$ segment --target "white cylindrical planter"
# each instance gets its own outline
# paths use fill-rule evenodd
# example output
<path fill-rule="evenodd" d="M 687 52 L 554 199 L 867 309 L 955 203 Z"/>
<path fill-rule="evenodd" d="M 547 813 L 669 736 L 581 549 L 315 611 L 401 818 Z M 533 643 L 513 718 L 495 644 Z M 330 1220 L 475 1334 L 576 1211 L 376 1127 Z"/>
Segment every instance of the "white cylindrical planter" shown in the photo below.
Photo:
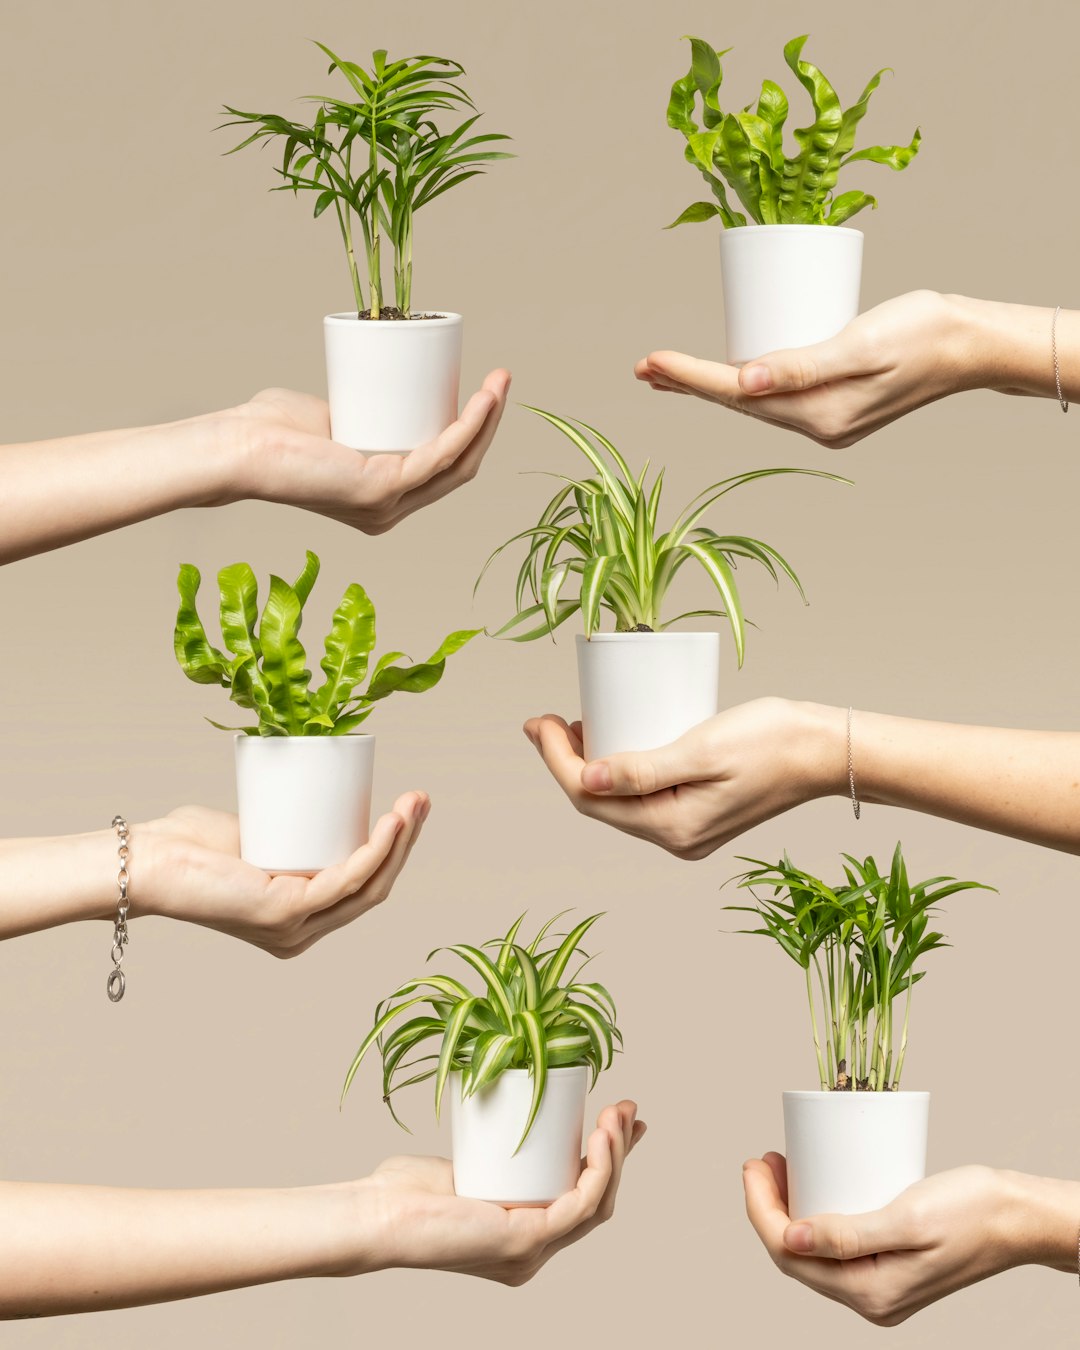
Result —
<path fill-rule="evenodd" d="M 529 1115 L 534 1080 L 526 1069 L 506 1070 L 495 1082 L 464 1100 L 461 1095 L 461 1073 L 452 1074 L 445 1091 L 450 1103 L 454 1184 L 458 1195 L 510 1206 L 545 1206 L 576 1186 L 579 1176 L 585 1104 L 590 1071 L 585 1066 L 549 1069 L 544 1094 L 528 1138 L 515 1153 Z"/>
<path fill-rule="evenodd" d="M 621 752 L 650 750 L 672 742 L 699 723 L 717 714 L 721 635 L 715 632 L 645 633 L 595 633 L 590 640 L 580 635 L 576 639 L 585 757 L 590 760 Z"/>
<path fill-rule="evenodd" d="M 738 366 L 775 350 L 810 345 L 832 337 L 858 315 L 863 244 L 862 231 L 842 226 L 792 225 L 750 225 L 721 231 L 720 246 L 728 363 Z"/>
<path fill-rule="evenodd" d="M 860 1214 L 882 1208 L 925 1175 L 930 1096 L 929 1092 L 821 1091 L 787 1091 L 783 1097 L 789 1204 L 792 1220 L 825 1213 Z"/>
<path fill-rule="evenodd" d="M 369 835 L 375 739 L 372 735 L 256 736 L 240 735 L 235 738 L 235 751 L 241 858 L 270 873 L 309 874 L 342 861 L 368 840 Z"/>
<path fill-rule="evenodd" d="M 359 320 L 354 312 L 326 315 L 324 323 L 328 393 L 333 440 L 368 453 L 409 451 L 433 440 L 457 418 L 462 339 L 462 315 L 447 313 L 434 318 Z"/>

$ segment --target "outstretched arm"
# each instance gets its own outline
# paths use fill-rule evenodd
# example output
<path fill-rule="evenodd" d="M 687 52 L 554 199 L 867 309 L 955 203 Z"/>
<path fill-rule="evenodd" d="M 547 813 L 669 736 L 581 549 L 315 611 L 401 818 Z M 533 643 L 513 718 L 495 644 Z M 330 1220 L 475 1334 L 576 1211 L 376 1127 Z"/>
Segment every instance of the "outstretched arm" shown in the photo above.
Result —
<path fill-rule="evenodd" d="M 397 799 L 393 810 L 377 822 L 368 841 L 347 860 L 313 876 L 270 875 L 240 859 L 238 822 L 235 815 L 192 806 L 181 808 L 156 821 L 130 827 L 130 919 L 153 913 L 199 924 L 235 936 L 280 957 L 293 957 L 387 898 L 427 818 L 431 804 L 425 793 L 409 792 Z M 0 842 L 0 940 L 78 920 L 114 918 L 117 906 L 117 834 L 111 829 L 73 836 Z"/>
<path fill-rule="evenodd" d="M 181 508 L 220 506 L 246 499 L 271 501 L 312 511 L 374 535 L 385 532 L 414 511 L 441 498 L 476 474 L 502 417 L 510 380 L 506 370 L 491 373 L 454 423 L 433 442 L 408 454 L 362 454 L 330 440 L 328 407 L 322 399 L 285 390 L 267 390 L 237 408 L 164 425 L 95 433 L 43 442 L 0 447 L 0 564 L 70 544 Z"/>
<path fill-rule="evenodd" d="M 635 375 L 656 390 L 692 394 L 781 427 L 800 432 L 833 449 L 849 446 L 907 413 L 950 394 L 978 388 L 1050 398 L 1058 397 L 1052 350 L 1053 309 L 979 300 L 921 290 L 891 300 L 863 313 L 834 338 L 810 347 L 767 353 L 739 368 L 668 351 L 656 351 L 636 365 Z M 1066 399 L 1080 399 L 1080 311 L 1062 310 L 1057 319 L 1056 337 L 1062 393 Z"/>
<path fill-rule="evenodd" d="M 406 1157 L 387 1160 L 371 1177 L 351 1183 L 284 1190 L 147 1191 L 85 1186 L 0 1183 L 0 1318 L 35 1317 L 149 1304 L 277 1281 L 318 1276 L 351 1276 L 393 1267 L 444 1269 L 516 1285 L 526 1282 L 556 1252 L 581 1238 L 612 1215 L 625 1158 L 645 1131 L 632 1101 L 604 1109 L 590 1138 L 577 1187 L 545 1209 L 507 1209 L 454 1195 L 450 1164 L 443 1159 Z"/>
<path fill-rule="evenodd" d="M 1039 1264 L 1076 1275 L 1080 1184 L 973 1165 L 937 1174 L 909 1188 L 883 1210 L 856 1216 L 825 1215 L 792 1224 L 788 1216 L 786 1164 L 782 1154 L 771 1153 L 744 1163 L 743 1178 L 748 1217 L 778 1268 L 828 1298 L 845 1304 L 878 1326 L 896 1326 L 923 1308 L 967 1286 L 1022 1264 Z"/>
<path fill-rule="evenodd" d="M 701 859 L 748 829 L 805 802 L 830 795 L 848 797 L 847 709 L 763 698 L 725 711 L 669 745 L 652 752 L 617 755 L 585 764 L 579 728 L 552 716 L 530 720 L 524 730 L 577 810 L 688 859 Z M 928 722 L 856 710 L 852 719 L 852 755 L 856 788 L 860 801 L 905 807 L 1067 852 L 1080 853 L 1080 734 L 1004 729 Z"/>

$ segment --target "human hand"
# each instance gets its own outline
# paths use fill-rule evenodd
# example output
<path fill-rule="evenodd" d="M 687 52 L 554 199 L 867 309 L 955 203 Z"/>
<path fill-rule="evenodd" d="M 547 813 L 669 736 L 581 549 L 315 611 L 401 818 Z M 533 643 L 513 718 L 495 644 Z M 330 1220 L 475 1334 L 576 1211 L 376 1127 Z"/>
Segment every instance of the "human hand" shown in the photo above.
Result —
<path fill-rule="evenodd" d="M 843 780 L 842 711 L 768 697 L 734 707 L 695 727 L 674 743 L 654 751 L 616 755 L 585 764 L 579 723 L 569 724 L 552 714 L 526 722 L 524 731 L 578 812 L 658 845 L 683 859 L 702 859 L 744 831 L 803 802 L 836 790 Z"/>
<path fill-rule="evenodd" d="M 972 1165 L 941 1173 L 910 1187 L 883 1210 L 856 1216 L 826 1215 L 794 1223 L 788 1217 L 786 1164 L 782 1154 L 771 1153 L 744 1163 L 743 1178 L 748 1218 L 779 1269 L 829 1298 L 845 1304 L 876 1325 L 894 1327 L 928 1305 L 964 1287 L 1021 1264 L 1037 1263 L 1075 1272 L 1077 1185 Z"/>
<path fill-rule="evenodd" d="M 768 353 L 739 368 L 666 351 L 655 352 L 636 365 L 635 376 L 657 390 L 695 395 L 778 426 L 795 430 L 830 448 L 846 448 L 908 412 L 947 395 L 991 382 L 993 387 L 1008 388 L 1010 379 L 998 380 L 989 368 L 995 348 L 990 321 L 1000 307 L 929 291 L 916 291 L 885 302 L 860 315 L 834 338 L 809 347 Z M 1048 327 L 1041 340 L 1048 343 Z"/>
<path fill-rule="evenodd" d="M 430 810 L 430 801 L 423 792 L 409 792 L 398 798 L 392 811 L 377 821 L 369 840 L 348 859 L 308 877 L 269 874 L 240 859 L 237 816 L 196 806 L 181 807 L 162 819 L 132 828 L 132 868 L 137 882 L 132 891 L 132 918 L 148 912 L 193 922 L 247 941 L 280 958 L 297 956 L 327 934 L 347 924 L 387 898 L 412 849 Z"/>
<path fill-rule="evenodd" d="M 645 1123 L 636 1120 L 637 1104 L 626 1100 L 604 1109 L 588 1142 L 577 1187 L 544 1208 L 504 1208 L 492 1203 L 458 1197 L 454 1194 L 452 1164 L 446 1159 L 404 1156 L 388 1159 L 363 1184 L 383 1201 L 389 1217 L 389 1248 L 384 1265 L 436 1269 L 477 1276 L 513 1286 L 525 1284 L 554 1254 L 584 1237 L 613 1214 L 625 1159 L 646 1132 Z"/>
<path fill-rule="evenodd" d="M 307 509 L 373 535 L 384 533 L 413 512 L 436 501 L 475 476 L 492 441 L 504 411 L 511 378 L 506 370 L 495 370 L 485 380 L 481 389 L 471 397 L 455 422 L 431 442 L 408 453 L 361 453 L 330 440 L 329 405 L 322 399 L 281 389 L 266 389 L 243 406 L 217 416 L 218 431 L 230 445 L 240 443 L 239 480 L 231 495 L 277 502 Z"/>

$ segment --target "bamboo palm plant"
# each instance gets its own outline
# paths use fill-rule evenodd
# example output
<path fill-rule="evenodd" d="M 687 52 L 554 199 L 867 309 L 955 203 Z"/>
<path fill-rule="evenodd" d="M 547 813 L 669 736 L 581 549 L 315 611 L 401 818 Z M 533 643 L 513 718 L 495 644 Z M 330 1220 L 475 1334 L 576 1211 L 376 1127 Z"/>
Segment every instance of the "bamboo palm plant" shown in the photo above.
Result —
<path fill-rule="evenodd" d="M 909 145 L 873 146 L 855 150 L 856 131 L 886 70 L 875 73 L 855 103 L 845 110 L 833 86 L 816 66 L 802 59 L 806 35 L 791 39 L 784 47 L 784 59 L 812 100 L 814 119 L 811 125 L 794 131 L 799 152 L 788 158 L 782 139 L 790 105 L 784 91 L 772 80 L 764 80 L 757 105 L 725 113 L 718 100 L 723 77 L 722 59 L 731 49 L 719 51 L 701 39 L 690 37 L 691 69 L 672 86 L 667 113 L 668 124 L 686 139 L 685 159 L 701 173 L 714 200 L 693 202 L 671 225 L 719 218 L 724 228 L 746 226 L 748 217 L 758 224 L 842 224 L 864 208 L 876 208 L 876 199 L 859 189 L 833 194 L 842 168 L 856 161 L 868 161 L 903 171 L 919 151 L 921 136 L 917 128 Z M 734 207 L 727 192 L 732 191 L 747 214 Z"/>
<path fill-rule="evenodd" d="M 551 934 L 562 913 L 544 924 L 526 947 L 518 937 L 525 915 L 518 918 L 504 936 L 479 945 L 458 944 L 431 952 L 428 961 L 442 950 L 454 954 L 482 978 L 486 992 L 477 995 L 453 975 L 429 974 L 406 981 L 376 1007 L 373 1024 L 350 1064 L 341 1094 L 343 1101 L 363 1060 L 374 1047 L 381 1054 L 383 1099 L 396 1122 L 403 1127 L 391 1098 L 399 1090 L 434 1078 L 436 1118 L 451 1074 L 459 1073 L 464 1098 L 494 1084 L 507 1069 L 527 1069 L 532 1078 L 531 1105 L 519 1148 L 529 1134 L 543 1098 L 549 1069 L 584 1065 L 590 1069 L 592 1085 L 623 1044 L 612 997 L 600 982 L 582 980 L 583 967 L 592 959 L 581 952 L 581 941 L 601 915 L 585 918 L 558 940 Z M 392 1024 L 422 1004 L 429 1011 L 413 1013 L 391 1031 Z"/>
<path fill-rule="evenodd" d="M 315 44 L 330 60 L 329 73 L 341 72 L 354 97 L 307 95 L 316 110 L 311 120 L 293 120 L 278 114 L 248 112 L 226 105 L 230 120 L 222 126 L 254 128 L 229 154 L 253 144 L 281 143 L 280 184 L 273 190 L 314 193 L 314 217 L 333 208 L 342 238 L 358 315 L 369 317 L 410 317 L 413 267 L 413 219 L 416 212 L 452 188 L 483 172 L 488 162 L 511 157 L 509 152 L 487 148 L 510 138 L 500 133 L 471 134 L 480 116 L 461 82 L 465 69 L 454 60 L 427 55 L 390 60 L 385 49 L 374 51 L 370 68 L 342 58 L 322 43 Z M 394 307 L 383 305 L 382 238 L 386 235 L 393 255 Z M 366 265 L 369 298 L 366 306 L 354 230 L 358 222 Z M 440 114 L 466 113 L 457 124 L 442 130 Z"/>
<path fill-rule="evenodd" d="M 728 492 L 758 479 L 785 474 L 802 474 L 848 483 L 847 479 L 823 471 L 777 468 L 748 471 L 716 482 L 701 491 L 666 530 L 658 525 L 664 474 L 662 468 L 649 482 L 649 461 L 636 475 L 611 441 L 584 422 L 572 422 L 537 408 L 530 408 L 568 438 L 587 459 L 592 473 L 583 479 L 555 473 L 564 484 L 548 503 L 536 524 L 514 535 L 490 555 L 474 588 L 474 595 L 489 566 L 503 551 L 519 541 L 526 541 L 526 555 L 517 573 L 514 616 L 492 635 L 521 642 L 547 635 L 580 610 L 587 638 L 599 629 L 602 611 L 610 612 L 617 631 L 661 631 L 688 617 L 727 618 L 740 667 L 744 660 L 746 622 L 734 572 L 742 559 L 759 565 L 778 583 L 782 573 L 793 583 L 806 604 L 803 588 L 791 565 L 770 545 L 752 537 L 718 532 L 702 523 L 708 513 Z M 688 561 L 702 568 L 720 597 L 722 609 L 694 610 L 663 619 L 669 587 Z"/>
<path fill-rule="evenodd" d="M 821 1090 L 898 1091 L 907 1050 L 912 990 L 926 972 L 916 968 L 926 954 L 946 944 L 942 934 L 930 928 L 937 904 L 955 893 L 972 889 L 994 889 L 981 883 L 942 876 L 911 884 L 899 842 L 885 873 L 871 856 L 862 861 L 844 853 L 844 880 L 834 887 L 793 866 L 786 854 L 776 865 L 743 857 L 753 868 L 737 878 L 739 886 L 752 892 L 755 904 L 727 906 L 732 911 L 756 915 L 763 926 L 740 931 L 770 938 L 804 970 L 814 1047 Z M 903 996 L 904 1010 L 898 1027 L 894 1015 L 894 1003 Z M 759 895 L 755 887 L 767 888 L 769 894 Z"/>

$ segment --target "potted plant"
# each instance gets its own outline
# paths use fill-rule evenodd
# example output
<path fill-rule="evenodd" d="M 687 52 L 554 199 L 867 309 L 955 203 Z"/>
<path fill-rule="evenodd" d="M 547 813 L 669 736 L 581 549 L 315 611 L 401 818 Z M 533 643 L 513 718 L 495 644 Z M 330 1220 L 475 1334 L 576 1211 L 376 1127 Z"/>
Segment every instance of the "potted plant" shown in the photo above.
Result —
<path fill-rule="evenodd" d="M 479 116 L 460 82 L 465 70 L 457 62 L 429 55 L 389 60 L 385 50 L 374 51 L 370 68 L 342 59 L 320 42 L 316 44 L 349 85 L 348 96 L 308 96 L 315 112 L 309 120 L 292 120 L 278 114 L 248 112 L 225 106 L 233 120 L 222 125 L 254 128 L 229 154 L 255 143 L 281 145 L 278 191 L 314 193 L 314 217 L 333 210 L 344 247 L 353 296 L 353 309 L 325 316 L 324 329 L 332 436 L 343 444 L 367 451 L 407 451 L 432 440 L 456 418 L 463 324 L 460 313 L 412 309 L 413 215 L 440 195 L 481 173 L 488 162 L 511 156 L 488 147 L 509 138 L 499 133 L 471 134 Z M 383 303 L 382 258 L 384 240 L 393 256 L 393 304 Z M 367 286 L 366 297 L 357 253 L 362 243 Z M 443 115 L 460 114 L 464 117 L 447 126 Z"/>
<path fill-rule="evenodd" d="M 194 682 L 226 687 L 233 702 L 257 717 L 253 726 L 218 728 L 234 732 L 241 857 L 268 872 L 309 874 L 345 859 L 368 839 L 375 737 L 357 731 L 379 701 L 397 691 L 420 693 L 440 682 L 447 658 L 466 644 L 479 630 L 452 632 L 425 663 L 411 665 L 400 651 L 380 656 L 364 685 L 376 639 L 374 605 L 361 585 L 349 584 L 333 616 L 320 665 L 326 679 L 314 691 L 299 633 L 305 604 L 320 570 L 319 558 L 309 550 L 304 569 L 292 586 L 274 575 L 260 616 L 256 579 L 250 565 L 238 562 L 219 571 L 220 624 L 226 652 L 211 645 L 196 607 L 201 576 L 195 565 L 182 564 L 178 575 L 179 603 L 174 635 L 174 652 L 184 674 Z"/>
<path fill-rule="evenodd" d="M 854 189 L 834 195 L 840 168 L 863 159 L 903 171 L 918 151 L 921 137 L 917 129 L 909 145 L 854 148 L 857 128 L 885 71 L 876 72 L 854 105 L 844 110 L 835 90 L 817 67 L 801 58 L 806 35 L 791 39 L 784 48 L 784 59 L 813 102 L 813 124 L 794 132 L 799 151 L 789 158 L 782 139 L 789 108 L 787 97 L 775 82 L 764 80 L 757 105 L 726 113 L 719 104 L 723 52 L 699 38 L 690 38 L 692 58 L 689 73 L 673 85 L 667 113 L 668 124 L 686 138 L 685 159 L 702 173 L 713 199 L 692 203 L 669 227 L 719 218 L 722 228 L 720 244 L 728 361 L 739 365 L 775 349 L 808 345 L 832 337 L 858 314 L 863 234 L 846 224 L 858 211 L 878 205 L 873 197 Z M 734 205 L 727 193 L 732 192 L 744 211 Z"/>
<path fill-rule="evenodd" d="M 514 616 L 492 635 L 521 642 L 550 634 L 575 613 L 581 612 L 584 632 L 576 638 L 585 754 L 591 759 L 626 750 L 648 750 L 670 742 L 717 712 L 721 637 L 714 631 L 671 631 L 681 620 L 713 617 L 727 619 L 740 668 L 744 660 L 746 623 L 734 571 L 740 560 L 760 564 L 777 584 L 784 573 L 806 601 L 801 584 L 790 564 L 771 546 L 753 537 L 718 533 L 702 523 L 715 503 L 739 486 L 765 477 L 793 473 L 849 481 L 821 471 L 780 468 L 755 470 L 729 477 L 702 490 L 666 530 L 658 526 L 663 470 L 648 483 L 649 462 L 635 475 L 615 445 L 593 428 L 533 407 L 533 411 L 565 435 L 589 461 L 589 476 L 581 479 L 555 474 L 565 483 L 548 503 L 537 523 L 513 536 L 489 556 L 476 587 L 495 558 L 514 543 L 526 540 L 526 555 L 517 574 Z M 663 618 L 670 585 L 686 562 L 700 566 L 718 594 L 722 608 Z M 603 610 L 613 616 L 615 632 L 599 632 Z"/>
<path fill-rule="evenodd" d="M 936 905 L 956 892 L 990 886 L 943 876 L 911 884 L 899 842 L 887 871 L 882 872 L 872 856 L 861 862 L 844 854 L 844 879 L 834 887 L 793 866 L 786 855 L 775 865 L 744 857 L 753 868 L 737 879 L 753 895 L 754 904 L 727 908 L 754 915 L 763 926 L 742 931 L 771 938 L 805 973 L 819 1089 L 783 1092 L 789 1207 L 793 1220 L 821 1213 L 861 1213 L 879 1209 L 925 1175 L 929 1092 L 900 1090 L 907 1049 L 913 985 L 923 979 L 922 957 L 945 944 L 942 934 L 929 927 Z"/>
<path fill-rule="evenodd" d="M 543 925 L 526 947 L 519 936 L 524 914 L 503 937 L 475 946 L 463 944 L 437 949 L 455 954 L 481 978 L 485 991 L 476 994 L 452 975 L 428 974 L 406 981 L 376 1007 L 374 1021 L 349 1067 L 341 1094 L 342 1103 L 365 1056 L 376 1046 L 382 1058 L 382 1096 L 396 1122 L 404 1128 L 391 1100 L 399 1089 L 434 1078 L 434 1106 L 437 1120 L 446 1097 L 450 1105 L 454 1182 L 456 1194 L 510 1206 L 545 1206 L 575 1186 L 578 1179 L 586 1094 L 623 1044 L 612 997 L 602 984 L 581 978 L 589 959 L 579 945 L 600 915 L 585 918 L 560 939 L 552 933 L 560 914 Z"/>

